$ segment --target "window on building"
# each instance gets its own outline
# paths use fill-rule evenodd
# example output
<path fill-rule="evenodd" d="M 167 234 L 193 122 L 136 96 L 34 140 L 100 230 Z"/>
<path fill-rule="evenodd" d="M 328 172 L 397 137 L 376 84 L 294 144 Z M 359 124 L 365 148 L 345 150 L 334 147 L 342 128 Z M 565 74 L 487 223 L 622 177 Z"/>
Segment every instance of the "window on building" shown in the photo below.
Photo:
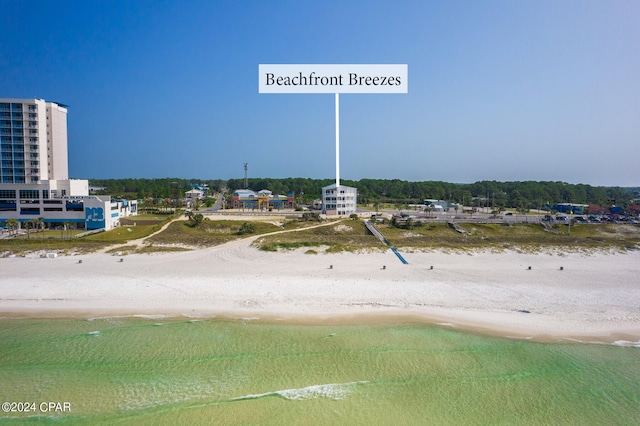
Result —
<path fill-rule="evenodd" d="M 82 202 L 73 202 L 69 201 L 67 202 L 66 203 L 66 210 L 69 211 L 83 211 L 84 209 L 84 203 Z"/>
<path fill-rule="evenodd" d="M 23 215 L 39 215 L 40 213 L 40 208 L 21 208 L 20 210 L 20 214 Z"/>
<path fill-rule="evenodd" d="M 22 199 L 39 199 L 39 191 L 37 190 L 20 190 L 19 192 L 21 200 Z"/>

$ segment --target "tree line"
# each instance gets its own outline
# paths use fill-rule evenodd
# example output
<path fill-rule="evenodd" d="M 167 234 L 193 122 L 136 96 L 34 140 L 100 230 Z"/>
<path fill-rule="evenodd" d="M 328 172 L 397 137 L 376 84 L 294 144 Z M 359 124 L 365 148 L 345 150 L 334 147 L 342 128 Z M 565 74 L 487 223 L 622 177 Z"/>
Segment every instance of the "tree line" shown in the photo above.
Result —
<path fill-rule="evenodd" d="M 607 187 L 547 181 L 517 181 L 513 182 L 483 181 L 465 184 L 431 181 L 414 182 L 395 179 L 362 179 L 357 181 L 351 180 L 342 180 L 341 184 L 358 188 L 359 203 L 421 203 L 426 199 L 445 200 L 454 203 L 478 206 L 521 208 L 538 208 L 559 203 L 593 204 L 626 206 L 631 205 L 638 196 L 638 188 Z M 136 199 L 153 198 L 173 198 L 182 197 L 186 191 L 192 188 L 191 184 L 206 184 L 212 194 L 219 193 L 232 194 L 235 190 L 244 188 L 244 179 L 210 180 L 170 178 L 154 179 L 90 179 L 90 187 L 105 187 L 105 190 L 96 192 L 119 197 Z M 267 189 L 276 194 L 287 195 L 292 192 L 301 202 L 308 203 L 320 197 L 322 187 L 334 184 L 334 179 L 288 178 L 249 178 L 248 188 L 256 191 Z"/>

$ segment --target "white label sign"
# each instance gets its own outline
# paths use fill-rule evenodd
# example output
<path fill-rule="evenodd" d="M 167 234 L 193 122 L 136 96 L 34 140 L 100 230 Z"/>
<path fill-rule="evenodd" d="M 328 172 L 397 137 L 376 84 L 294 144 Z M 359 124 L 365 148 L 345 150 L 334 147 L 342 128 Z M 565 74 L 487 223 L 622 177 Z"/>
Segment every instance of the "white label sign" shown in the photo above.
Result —
<path fill-rule="evenodd" d="M 327 93 L 408 93 L 408 64 L 265 64 L 259 64 L 259 93 L 290 93 L 304 94 Z"/>

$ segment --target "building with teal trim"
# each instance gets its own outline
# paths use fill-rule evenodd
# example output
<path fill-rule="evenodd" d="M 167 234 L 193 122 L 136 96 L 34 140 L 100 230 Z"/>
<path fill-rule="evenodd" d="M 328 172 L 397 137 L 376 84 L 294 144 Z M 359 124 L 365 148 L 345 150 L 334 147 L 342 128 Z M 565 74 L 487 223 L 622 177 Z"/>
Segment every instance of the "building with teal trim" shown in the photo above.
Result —
<path fill-rule="evenodd" d="M 48 180 L 33 184 L 0 184 L 0 225 L 5 224 L 9 218 L 17 219 L 21 224 L 34 219 L 41 219 L 47 228 L 70 227 L 77 229 L 93 230 L 102 229 L 109 230 L 119 226 L 121 218 L 137 214 L 138 206 L 136 201 L 129 200 L 113 199 L 109 196 L 88 196 L 88 180 Z"/>
<path fill-rule="evenodd" d="M 357 189 L 349 186 L 333 184 L 322 188 L 322 214 L 329 216 L 347 216 L 356 213 L 357 205 Z"/>
<path fill-rule="evenodd" d="M 104 229 L 109 230 L 120 225 L 120 218 L 137 214 L 137 202 L 113 199 L 109 196 L 89 196 L 88 180 L 68 179 L 67 106 L 58 103 L 35 99 L 0 98 L 0 226 L 5 226 L 8 219 L 16 219 L 21 224 L 34 219 L 40 219 L 49 229 L 61 226 L 90 230 Z"/>

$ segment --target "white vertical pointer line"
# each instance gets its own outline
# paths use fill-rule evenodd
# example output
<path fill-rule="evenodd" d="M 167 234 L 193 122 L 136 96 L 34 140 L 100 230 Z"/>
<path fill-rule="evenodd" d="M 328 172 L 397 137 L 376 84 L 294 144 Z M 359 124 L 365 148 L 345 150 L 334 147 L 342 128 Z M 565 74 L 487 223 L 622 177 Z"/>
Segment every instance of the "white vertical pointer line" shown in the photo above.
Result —
<path fill-rule="evenodd" d="M 339 93 L 335 93 L 335 110 L 336 132 L 336 191 L 340 183 L 339 150 Z"/>

